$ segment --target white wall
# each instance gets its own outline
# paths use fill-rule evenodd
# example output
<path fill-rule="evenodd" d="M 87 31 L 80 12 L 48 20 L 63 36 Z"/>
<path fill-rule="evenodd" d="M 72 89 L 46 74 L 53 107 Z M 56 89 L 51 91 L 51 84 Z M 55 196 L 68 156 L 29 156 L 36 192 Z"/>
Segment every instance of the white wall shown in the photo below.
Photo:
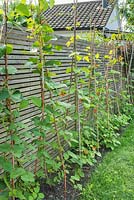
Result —
<path fill-rule="evenodd" d="M 114 9 L 106 25 L 106 29 L 107 28 L 110 30 L 119 30 L 120 28 L 120 21 L 118 13 L 117 8 L 114 8 Z"/>

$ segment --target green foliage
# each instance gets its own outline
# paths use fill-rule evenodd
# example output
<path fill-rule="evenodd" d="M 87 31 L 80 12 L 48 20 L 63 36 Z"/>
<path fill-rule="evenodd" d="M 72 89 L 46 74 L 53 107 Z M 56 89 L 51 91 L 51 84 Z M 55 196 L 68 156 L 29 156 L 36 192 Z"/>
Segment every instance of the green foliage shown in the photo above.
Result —
<path fill-rule="evenodd" d="M 16 74 L 17 70 L 16 67 L 12 66 L 8 66 L 8 74 Z"/>
<path fill-rule="evenodd" d="M 0 90 L 0 100 L 4 100 L 8 98 L 9 98 L 10 94 L 8 89 L 6 88 L 2 88 L 4 89 Z"/>
<path fill-rule="evenodd" d="M 133 31 L 134 29 L 134 14 L 133 12 L 134 8 L 134 4 L 133 0 L 127 0 L 124 2 L 120 2 L 120 13 L 123 19 L 125 18 L 126 22 L 126 28 L 129 30 Z"/>
<path fill-rule="evenodd" d="M 5 54 L 6 47 L 3 45 L 4 46 L 0 46 L 0 58 L 2 58 Z"/>
<path fill-rule="evenodd" d="M 5 171 L 6 172 L 10 172 L 12 170 L 12 166 L 11 162 L 6 160 L 5 158 L 1 157 L 0 158 L 0 162 L 1 160 L 0 165 Z M 6 152 L 7 152 L 7 151 L 6 150 Z M 8 150 L 8 152 L 9 152 L 9 151 Z"/>
<path fill-rule="evenodd" d="M 41 106 L 41 99 L 37 97 L 31 97 L 31 100 L 34 105 L 40 108 Z"/>
<path fill-rule="evenodd" d="M 62 63 L 58 60 L 46 60 L 44 56 L 54 54 L 54 51 L 61 50 L 61 47 L 52 45 L 50 41 L 54 38 L 52 28 L 42 19 L 41 12 L 46 10 L 54 5 L 54 0 L 47 1 L 45 0 L 39 0 L 38 5 L 29 5 L 23 0 L 11 5 L 7 14 L 7 22 L 25 26 L 31 33 L 29 37 L 34 40 L 32 48 L 36 48 L 39 53 L 36 58 L 30 56 L 25 65 L 36 74 L 40 77 L 40 87 L 41 91 L 39 96 L 30 96 L 27 100 L 19 90 L 14 90 L 9 87 L 9 80 L 11 76 L 17 73 L 16 67 L 8 65 L 0 67 L 0 74 L 5 76 L 0 93 L 0 121 L 7 134 L 8 138 L 6 142 L 0 146 L 1 157 L 0 158 L 0 166 L 3 170 L 3 178 L 1 179 L 0 198 L 38 200 L 43 199 L 44 195 L 40 191 L 38 180 L 44 178 L 45 182 L 50 185 L 54 185 L 64 179 L 65 186 L 66 177 L 71 171 L 70 180 L 76 189 L 83 190 L 79 180 L 84 176 L 83 169 L 83 165 L 93 165 L 96 161 L 96 156 L 101 156 L 100 149 L 102 147 L 113 149 L 120 144 L 118 140 L 118 133 L 121 126 L 126 126 L 132 118 L 132 109 L 133 105 L 127 90 L 122 87 L 119 96 L 115 86 L 122 80 L 119 71 L 113 69 L 117 62 L 122 62 L 122 57 L 115 58 L 114 53 L 115 53 L 113 48 L 102 58 L 101 53 L 95 52 L 94 46 L 87 46 L 85 50 L 85 55 L 81 55 L 76 48 L 70 55 L 73 64 L 67 68 L 66 73 L 70 75 L 70 80 L 56 83 L 53 77 L 57 75 L 51 71 L 51 68 L 59 68 Z M 33 117 L 30 122 L 33 127 L 30 131 L 26 124 L 20 122 L 21 111 L 31 106 L 36 106 L 41 115 Z M 99 45 L 107 41 L 110 45 L 114 40 L 117 51 L 119 46 L 115 41 L 122 38 L 112 35 L 110 39 L 104 39 L 100 33 L 96 33 L 95 44 Z M 0 47 L 0 58 L 4 59 L 8 59 L 8 55 L 13 53 L 13 46 L 10 44 L 6 44 Z M 77 36 L 72 38 L 66 43 L 67 47 L 71 47 L 81 37 Z M 105 75 L 103 76 L 98 70 L 101 60 L 105 61 Z M 34 163 L 33 173 L 24 167 L 27 162 Z M 87 62 L 88 67 L 84 66 L 80 67 L 76 64 L 81 61 Z M 75 131 L 69 128 L 71 123 L 76 124 Z M 91 34 L 87 37 L 87 41 L 93 41 L 93 35 Z M 50 154 L 49 149 L 57 153 L 55 158 Z M 46 102 L 46 90 L 49 97 L 49 102 Z M 111 89 L 110 85 L 113 81 L 115 90 Z M 71 97 L 75 96 L 75 103 L 72 103 Z M 48 136 L 51 135 L 52 139 L 50 144 Z M 66 151 L 65 142 L 70 148 Z M 67 94 L 67 100 L 62 99 Z M 115 114 L 114 109 L 118 110 Z M 1 10 L 0 14 L 3 14 Z M 53 98 L 54 94 L 55 100 Z"/>
<path fill-rule="evenodd" d="M 6 49 L 5 50 L 7 54 L 11 54 L 13 50 L 13 46 L 10 44 L 6 44 Z"/>
<path fill-rule="evenodd" d="M 23 99 L 20 103 L 20 104 L 19 108 L 22 109 L 24 109 L 28 107 L 29 103 L 29 101 L 25 99 Z"/>
<path fill-rule="evenodd" d="M 133 172 L 134 174 L 133 163 L 134 158 L 133 153 L 132 153 L 134 149 L 133 145 L 134 139 L 134 127 L 132 123 L 125 131 L 122 136 L 119 140 L 121 144 L 121 146 L 117 147 L 114 151 L 107 154 L 104 159 L 102 163 L 97 167 L 96 172 L 92 174 L 90 181 L 90 183 L 85 187 L 87 188 L 83 189 L 81 200 L 89 200 L 91 199 L 104 200 L 121 199 L 126 200 L 133 199 L 134 197 L 134 191 L 132 190 L 134 183 L 134 179 Z"/>
<path fill-rule="evenodd" d="M 22 16 L 27 16 L 28 17 L 30 13 L 29 12 L 28 6 L 22 3 L 21 3 L 17 5 L 16 8 L 17 14 L 21 15 Z"/>

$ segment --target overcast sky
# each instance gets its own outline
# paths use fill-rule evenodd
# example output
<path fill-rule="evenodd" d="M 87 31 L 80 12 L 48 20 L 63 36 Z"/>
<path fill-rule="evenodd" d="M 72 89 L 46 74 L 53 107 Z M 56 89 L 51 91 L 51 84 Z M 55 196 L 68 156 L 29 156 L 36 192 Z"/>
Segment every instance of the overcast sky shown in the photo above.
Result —
<path fill-rule="evenodd" d="M 55 4 L 59 4 L 68 3 L 73 3 L 73 0 L 55 0 Z M 86 2 L 90 1 L 92 0 L 77 0 L 79 1 L 77 2 L 85 2 L 88 1 Z M 95 1 L 93 0 L 91 1 Z"/>
<path fill-rule="evenodd" d="M 60 4 L 73 3 L 73 0 L 55 0 L 55 4 Z M 76 0 L 79 2 L 86 2 L 93 1 L 95 0 Z M 1 5 L 4 0 L 0 0 L 0 5 Z M 11 2 L 16 1 L 18 0 L 16 0 L 9 0 L 9 2 L 13 1 Z M 119 2 L 122 2 L 126 0 L 124 0 L 119 0 Z M 33 0 L 33 2 L 37 2 L 37 0 Z M 30 0 L 27 0 L 28 3 Z M 102 0 L 100 0 L 100 1 L 101 1 Z"/>

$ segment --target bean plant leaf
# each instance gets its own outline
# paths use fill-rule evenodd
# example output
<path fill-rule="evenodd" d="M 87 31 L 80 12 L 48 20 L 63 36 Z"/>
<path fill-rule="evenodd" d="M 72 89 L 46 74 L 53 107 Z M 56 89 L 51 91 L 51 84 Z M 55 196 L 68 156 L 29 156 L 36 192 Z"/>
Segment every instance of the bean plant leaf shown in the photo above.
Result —
<path fill-rule="evenodd" d="M 80 176 L 76 174 L 74 175 L 76 176 L 71 176 L 71 181 L 79 181 L 80 180 Z"/>
<path fill-rule="evenodd" d="M 16 74 L 17 70 L 16 67 L 12 66 L 8 66 L 8 74 Z"/>
<path fill-rule="evenodd" d="M 55 0 L 50 0 L 50 8 L 52 8 L 54 6 Z"/>
<path fill-rule="evenodd" d="M 21 179 L 25 182 L 34 182 L 34 174 L 32 172 L 28 172 L 28 170 L 26 173 L 21 176 Z"/>
<path fill-rule="evenodd" d="M 53 47 L 55 48 L 55 49 L 59 51 L 60 51 L 64 48 L 61 46 L 57 45 Z"/>
<path fill-rule="evenodd" d="M 37 199 L 37 194 L 34 192 L 32 193 L 33 199 Z"/>
<path fill-rule="evenodd" d="M 3 110 L 3 104 L 0 103 L 0 114 Z"/>
<path fill-rule="evenodd" d="M 34 105 L 40 108 L 41 106 L 41 99 L 38 97 L 31 97 L 31 100 Z"/>
<path fill-rule="evenodd" d="M 120 74 L 120 72 L 116 70 L 110 70 L 110 72 L 108 73 L 113 74 Z"/>
<path fill-rule="evenodd" d="M 9 161 L 5 160 L 5 158 L 1 157 L 0 158 L 0 167 L 4 169 L 6 171 L 11 172 L 12 170 L 12 163 Z"/>
<path fill-rule="evenodd" d="M 44 39 L 44 41 L 45 43 L 51 40 L 52 40 L 53 36 L 52 38 L 52 35 L 50 35 L 46 34 L 43 39 Z"/>
<path fill-rule="evenodd" d="M 81 71 L 85 73 L 85 75 L 89 76 L 88 75 L 92 72 L 91 71 L 90 69 L 86 67 L 82 67 L 81 70 Z"/>
<path fill-rule="evenodd" d="M 31 57 L 29 60 L 30 64 L 32 63 L 35 64 L 39 63 L 38 62 L 38 58 Z M 31 66 L 32 65 L 30 65 L 30 66 Z"/>
<path fill-rule="evenodd" d="M 68 150 L 68 155 L 73 158 L 77 159 L 77 157 L 73 152 L 69 151 Z"/>
<path fill-rule="evenodd" d="M 98 52 L 96 55 L 95 53 L 95 58 L 98 59 L 99 59 L 100 55 Z"/>
<path fill-rule="evenodd" d="M 44 64 L 47 66 L 60 66 L 61 64 L 61 62 L 56 60 L 52 60 L 48 61 Z"/>
<path fill-rule="evenodd" d="M 6 191 L 2 191 L 1 193 L 0 191 L 0 199 L 3 200 L 7 200 L 9 196 L 8 193 L 10 192 Z"/>
<path fill-rule="evenodd" d="M 5 67 L 0 67 L 0 74 L 5 74 Z"/>
<path fill-rule="evenodd" d="M 71 72 L 72 71 L 71 67 L 68 67 L 66 70 L 66 72 L 67 74 Z"/>
<path fill-rule="evenodd" d="M 48 77 L 52 77 L 56 76 L 56 73 L 49 71 L 47 71 L 47 75 Z"/>
<path fill-rule="evenodd" d="M 21 190 L 17 189 L 13 189 L 10 193 L 9 191 L 9 196 L 14 196 L 18 199 L 22 199 L 22 200 L 26 199 Z"/>
<path fill-rule="evenodd" d="M 29 16 L 29 12 L 28 5 L 20 3 L 20 4 L 17 5 L 16 10 L 18 13 L 24 16 L 28 16 L 27 17 Z"/>
<path fill-rule="evenodd" d="M 19 158 L 21 157 L 24 150 L 25 150 L 25 146 L 22 144 L 15 144 L 13 150 L 14 157 L 15 155 L 18 159 Z"/>
<path fill-rule="evenodd" d="M 22 168 L 16 168 L 18 169 L 13 169 L 11 173 L 10 174 L 10 178 L 14 178 L 14 179 L 21 176 L 21 175 L 25 174 L 25 170 Z"/>
<path fill-rule="evenodd" d="M 47 51 L 51 51 L 52 49 L 52 44 L 48 44 L 44 46 L 43 49 L 43 50 L 47 52 Z"/>
<path fill-rule="evenodd" d="M 61 102 L 62 101 L 57 101 L 57 105 L 58 105 L 67 109 L 72 107 L 73 106 L 69 103 Z"/>
<path fill-rule="evenodd" d="M 33 200 L 35 199 L 31 196 L 29 196 L 28 200 Z"/>
<path fill-rule="evenodd" d="M 32 46 L 35 47 L 40 47 L 40 44 L 38 40 L 34 42 Z"/>
<path fill-rule="evenodd" d="M 67 89 L 67 85 L 66 84 L 58 83 L 54 82 L 55 88 L 57 89 L 65 87 L 64 88 L 66 87 Z"/>
<path fill-rule="evenodd" d="M 10 97 L 10 96 L 9 92 L 7 88 L 2 88 L 4 89 L 0 90 L 0 100 L 4 100 Z"/>
<path fill-rule="evenodd" d="M 29 105 L 29 100 L 24 99 L 24 100 L 21 101 L 20 104 L 19 108 L 22 109 L 24 109 L 28 107 Z"/>
<path fill-rule="evenodd" d="M 49 7 L 48 2 L 45 0 L 44 1 L 44 11 L 46 11 Z"/>
<path fill-rule="evenodd" d="M 46 24 L 44 24 L 42 25 L 43 31 L 44 31 L 48 34 L 49 33 L 53 33 L 53 30 L 50 25 Z M 45 35 L 46 35 L 46 34 L 45 33 Z"/>
<path fill-rule="evenodd" d="M 38 187 L 34 188 L 35 193 L 39 193 L 40 189 L 41 188 Z"/>
<path fill-rule="evenodd" d="M 10 152 L 11 148 L 11 145 L 6 143 L 2 143 L 4 144 L 0 144 L 0 152 L 4 152 L 5 153 Z"/>
<path fill-rule="evenodd" d="M 7 54 L 11 54 L 13 50 L 13 45 L 9 44 L 7 44 L 6 47 L 6 52 Z"/>
<path fill-rule="evenodd" d="M 1 46 L 0 47 L 0 58 L 2 58 L 5 54 L 6 47 L 7 46 L 3 45 Z"/>
<path fill-rule="evenodd" d="M 46 11 L 47 10 L 49 6 L 47 1 L 45 0 L 40 0 L 40 10 Z"/>
<path fill-rule="evenodd" d="M 38 196 L 41 200 L 42 199 L 44 198 L 44 194 L 43 193 L 39 193 Z"/>
<path fill-rule="evenodd" d="M 16 67 L 12 66 L 8 66 L 8 74 L 16 74 L 17 71 Z M 0 74 L 2 74 L 2 75 L 6 73 L 5 67 L 0 67 Z"/>
<path fill-rule="evenodd" d="M 14 92 L 11 96 L 11 97 L 14 102 L 18 102 L 18 101 L 22 100 L 23 97 L 22 96 L 21 92 L 18 90 Z"/>
<path fill-rule="evenodd" d="M 1 8 L 0 10 L 0 15 L 3 15 L 4 13 L 4 12 Z"/>
<path fill-rule="evenodd" d="M 69 154 L 68 153 L 64 153 L 64 159 L 67 160 L 69 159 Z"/>

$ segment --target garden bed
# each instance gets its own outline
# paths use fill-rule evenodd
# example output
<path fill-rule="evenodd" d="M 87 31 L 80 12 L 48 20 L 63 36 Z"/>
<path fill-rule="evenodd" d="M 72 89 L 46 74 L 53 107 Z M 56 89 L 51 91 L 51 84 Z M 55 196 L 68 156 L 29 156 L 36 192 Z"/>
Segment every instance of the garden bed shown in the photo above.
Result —
<path fill-rule="evenodd" d="M 50 186 L 43 183 L 45 182 L 42 182 L 41 185 L 41 190 L 45 195 L 45 196 L 44 200 L 64 200 L 64 183 L 62 182 L 58 184 L 55 186 Z M 86 166 L 83 168 L 84 176 L 81 180 L 80 183 L 83 187 L 85 187 L 87 183 L 87 180 L 89 180 L 91 176 L 91 175 L 95 170 L 99 163 L 101 163 L 102 160 L 105 154 L 111 150 L 107 149 L 101 148 L 100 153 L 101 151 L 101 157 L 98 156 L 97 155 L 95 164 L 92 166 Z M 80 198 L 81 192 L 79 190 L 75 189 L 73 185 L 70 181 L 69 179 L 70 175 L 67 178 L 67 190 L 66 197 L 67 195 L 67 200 L 76 200 Z M 73 171 L 73 167 L 72 165 L 72 169 Z"/>
<path fill-rule="evenodd" d="M 58 184 L 55 186 L 50 186 L 43 183 L 45 182 L 42 182 L 41 185 L 41 189 L 45 196 L 44 200 L 64 200 L 64 183 L 62 182 Z M 85 166 L 83 169 L 84 173 L 84 177 L 81 179 L 80 183 L 84 189 L 85 186 L 86 187 L 88 181 L 89 183 L 90 179 L 95 172 L 100 163 L 103 163 L 103 159 L 105 155 L 107 155 L 108 152 L 112 152 L 111 151 L 110 149 L 102 148 L 100 149 L 101 155 L 101 157 L 97 156 L 96 157 L 96 161 L 94 165 L 92 166 Z M 72 184 L 70 182 L 69 177 L 67 177 L 67 190 L 66 197 L 67 195 L 67 200 L 79 200 L 81 197 L 81 191 L 78 190 L 74 188 Z M 123 134 L 126 129 L 126 126 L 122 127 L 121 127 L 119 132 L 121 137 L 120 140 L 122 141 L 124 137 L 127 137 Z M 122 145 L 119 147 L 120 148 Z M 72 169 L 73 171 L 73 166 Z M 113 152 L 114 154 L 114 151 Z"/>

